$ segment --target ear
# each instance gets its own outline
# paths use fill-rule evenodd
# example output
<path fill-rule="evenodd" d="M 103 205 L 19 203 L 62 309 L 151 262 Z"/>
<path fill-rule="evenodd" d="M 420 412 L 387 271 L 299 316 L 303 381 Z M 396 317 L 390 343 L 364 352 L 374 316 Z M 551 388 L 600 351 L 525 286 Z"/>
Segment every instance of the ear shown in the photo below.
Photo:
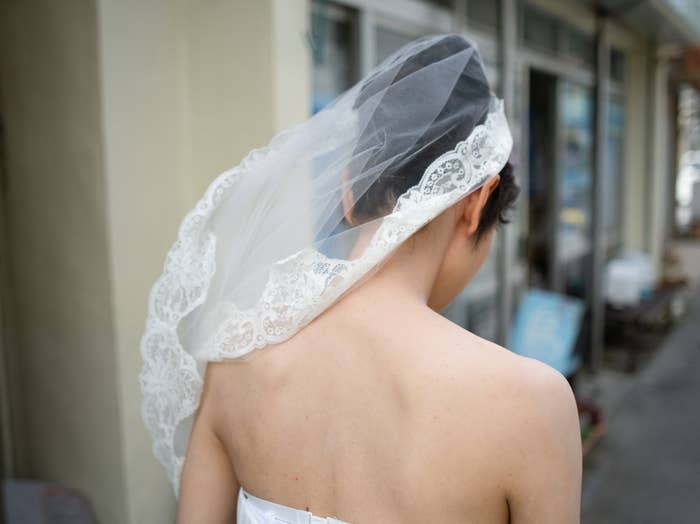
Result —
<path fill-rule="evenodd" d="M 483 210 L 491 194 L 500 182 L 500 175 L 495 175 L 488 178 L 482 186 L 467 197 L 467 201 L 464 210 L 464 219 L 466 223 L 468 236 L 472 236 L 477 230 Z"/>
<path fill-rule="evenodd" d="M 354 202 L 353 194 L 347 169 L 344 169 L 341 176 L 342 186 L 341 184 L 343 212 L 346 220 L 351 226 L 353 223 L 353 218 L 352 213 Z"/>

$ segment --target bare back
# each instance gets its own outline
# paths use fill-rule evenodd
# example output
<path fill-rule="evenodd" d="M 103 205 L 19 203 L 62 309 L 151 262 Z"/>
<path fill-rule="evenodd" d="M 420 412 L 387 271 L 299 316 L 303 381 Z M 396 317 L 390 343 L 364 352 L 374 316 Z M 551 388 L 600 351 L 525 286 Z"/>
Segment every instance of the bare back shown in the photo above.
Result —
<path fill-rule="evenodd" d="M 214 425 L 241 487 L 259 497 L 322 515 L 335 515 L 349 522 L 415 523 L 440 522 L 504 523 L 509 521 L 508 479 L 514 477 L 511 453 L 519 422 L 518 378 L 531 362 L 472 335 L 427 308 L 400 308 L 375 320 L 372 309 L 341 301 L 287 342 L 264 349 L 249 360 L 209 365 L 207 397 Z"/>

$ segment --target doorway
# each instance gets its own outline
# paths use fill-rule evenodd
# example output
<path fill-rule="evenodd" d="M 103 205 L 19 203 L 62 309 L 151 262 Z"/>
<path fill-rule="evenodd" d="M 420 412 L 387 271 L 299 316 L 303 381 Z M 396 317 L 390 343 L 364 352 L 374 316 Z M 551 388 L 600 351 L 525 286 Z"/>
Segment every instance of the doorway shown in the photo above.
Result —
<path fill-rule="evenodd" d="M 529 287 L 552 289 L 556 288 L 554 270 L 555 238 L 554 231 L 556 200 L 555 202 L 557 176 L 555 132 L 556 126 L 556 76 L 533 69 L 530 72 L 529 107 L 529 195 L 529 232 L 526 243 L 526 251 Z"/>
<path fill-rule="evenodd" d="M 588 301 L 587 275 L 591 257 L 591 210 L 593 166 L 593 93 L 591 88 L 548 72 L 530 69 L 529 119 L 529 217 L 530 229 L 527 241 L 528 283 L 531 287 L 537 287 L 576 297 Z"/>

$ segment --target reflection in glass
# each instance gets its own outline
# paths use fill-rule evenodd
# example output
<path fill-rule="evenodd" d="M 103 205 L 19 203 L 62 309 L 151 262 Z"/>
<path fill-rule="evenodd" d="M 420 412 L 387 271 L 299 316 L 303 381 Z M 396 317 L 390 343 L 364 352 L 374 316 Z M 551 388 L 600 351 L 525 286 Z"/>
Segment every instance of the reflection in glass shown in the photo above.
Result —
<path fill-rule="evenodd" d="M 591 196 L 593 157 L 593 99 L 591 89 L 563 80 L 560 85 L 559 107 L 560 145 L 558 174 L 559 178 L 558 191 L 559 205 L 557 227 L 557 255 L 562 271 L 562 282 L 566 292 L 575 296 L 585 297 L 587 292 L 586 279 L 586 267 L 591 251 L 590 239 L 591 231 Z"/>
<path fill-rule="evenodd" d="M 604 187 L 603 204 L 604 221 L 609 245 L 619 242 L 621 238 L 622 175 L 623 165 L 623 141 L 624 119 L 624 108 L 621 96 L 611 94 L 608 98 L 606 149 L 605 159 L 606 163 L 603 175 L 603 183 Z"/>
<path fill-rule="evenodd" d="M 311 42 L 313 62 L 312 89 L 312 113 L 316 113 L 357 81 L 354 39 L 355 26 L 352 12 L 337 6 L 318 1 L 313 3 L 311 26 Z"/>
<path fill-rule="evenodd" d="M 593 129 L 592 95 L 589 89 L 569 82 L 562 82 L 559 103 L 561 147 L 559 156 L 560 160 L 559 175 L 559 206 L 558 228 L 559 256 L 563 262 L 578 258 L 590 250 L 590 236 Z"/>
<path fill-rule="evenodd" d="M 379 63 L 399 48 L 415 39 L 414 35 L 409 35 L 389 29 L 380 25 L 376 27 L 376 57 L 377 63 Z"/>

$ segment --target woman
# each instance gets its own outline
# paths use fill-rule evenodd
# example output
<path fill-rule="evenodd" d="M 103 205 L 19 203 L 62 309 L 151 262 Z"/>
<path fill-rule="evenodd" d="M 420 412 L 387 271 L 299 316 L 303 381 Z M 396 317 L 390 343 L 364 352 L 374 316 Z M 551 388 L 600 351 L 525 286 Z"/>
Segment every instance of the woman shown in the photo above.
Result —
<path fill-rule="evenodd" d="M 220 175 L 181 226 L 179 238 L 168 256 L 164 273 L 151 291 L 149 318 L 142 342 L 144 418 L 154 438 L 154 451 L 166 468 L 179 496 L 178 522 L 236 522 L 240 524 L 286 522 L 417 523 L 438 522 L 563 524 L 579 522 L 581 449 L 576 403 L 565 377 L 537 361 L 520 357 L 457 326 L 439 314 L 473 277 L 488 254 L 496 228 L 518 193 L 508 159 L 512 143 L 501 102 L 493 97 L 476 50 L 459 35 L 422 38 L 395 53 L 357 85 L 305 123 L 274 139 L 267 149 L 252 153 L 238 168 Z"/>

